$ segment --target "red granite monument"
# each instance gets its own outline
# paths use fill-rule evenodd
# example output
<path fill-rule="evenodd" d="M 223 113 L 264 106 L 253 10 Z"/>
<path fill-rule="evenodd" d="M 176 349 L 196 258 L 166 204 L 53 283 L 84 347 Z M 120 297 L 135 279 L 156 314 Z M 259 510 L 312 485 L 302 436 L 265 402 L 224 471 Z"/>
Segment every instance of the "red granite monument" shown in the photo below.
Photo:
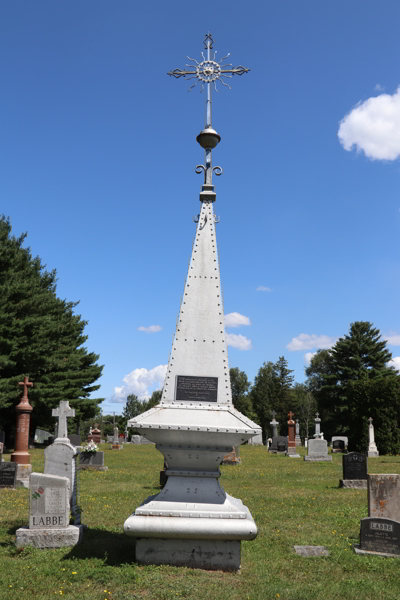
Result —
<path fill-rule="evenodd" d="M 297 453 L 296 449 L 295 432 L 295 422 L 292 417 L 296 416 L 290 411 L 288 414 L 289 419 L 288 422 L 288 456 L 291 457 L 300 457 Z"/>
<path fill-rule="evenodd" d="M 23 382 L 19 382 L 19 386 L 23 386 L 23 394 L 19 403 L 16 407 L 17 416 L 16 427 L 16 432 L 15 449 L 11 456 L 11 462 L 18 463 L 17 476 L 17 483 L 25 487 L 29 487 L 29 476 L 32 470 L 30 462 L 30 456 L 28 451 L 29 445 L 29 437 L 30 415 L 33 409 L 29 403 L 28 394 L 28 388 L 33 386 L 33 382 L 29 382 L 29 378 L 25 376 Z"/>

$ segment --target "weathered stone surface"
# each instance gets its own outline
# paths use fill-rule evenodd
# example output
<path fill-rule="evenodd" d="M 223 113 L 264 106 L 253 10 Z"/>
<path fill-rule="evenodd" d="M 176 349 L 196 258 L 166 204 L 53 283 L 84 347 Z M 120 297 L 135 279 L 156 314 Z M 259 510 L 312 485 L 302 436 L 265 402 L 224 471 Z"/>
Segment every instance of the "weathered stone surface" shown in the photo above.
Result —
<path fill-rule="evenodd" d="M 85 466 L 98 467 L 104 467 L 104 452 L 100 451 L 95 452 L 81 452 L 79 456 L 79 464 L 81 468 Z"/>
<path fill-rule="evenodd" d="M 368 517 L 391 519 L 400 522 L 400 474 L 368 474 Z"/>
<path fill-rule="evenodd" d="M 71 547 L 80 543 L 83 538 L 83 525 L 78 526 L 70 525 L 64 529 L 29 529 L 25 527 L 19 528 L 16 532 L 16 547 L 24 547 L 29 546 L 37 548 L 52 548 Z"/>
<path fill-rule="evenodd" d="M 76 448 L 69 443 L 61 441 L 54 443 L 45 449 L 44 454 L 44 473 L 50 475 L 55 475 L 61 477 L 68 477 L 70 484 L 70 507 L 71 511 L 75 516 L 75 525 L 80 524 L 80 516 L 75 512 L 78 504 L 78 492 L 77 469 L 76 461 L 79 454 Z"/>
<path fill-rule="evenodd" d="M 288 440 L 287 436 L 274 436 L 272 439 L 272 443 L 269 452 L 274 453 L 283 453 L 287 452 L 288 448 Z"/>
<path fill-rule="evenodd" d="M 361 519 L 360 542 L 360 546 L 354 546 L 355 552 L 359 554 L 372 554 L 389 557 L 400 557 L 400 523 L 394 520 L 379 518 L 368 518 Z"/>
<path fill-rule="evenodd" d="M 367 481 L 366 479 L 362 480 L 353 480 L 350 479 L 346 480 L 339 480 L 339 487 L 341 488 L 362 489 L 367 489 Z"/>
<path fill-rule="evenodd" d="M 304 457 L 304 460 L 310 462 L 324 462 L 332 461 L 332 456 L 328 456 L 327 441 L 322 439 L 310 439 L 308 442 L 308 455 Z"/>
<path fill-rule="evenodd" d="M 236 571 L 240 569 L 240 541 L 169 539 L 162 539 L 142 538 L 137 540 L 136 545 L 136 559 L 139 564 L 146 565 L 152 564 L 157 565 L 166 564 L 174 566 L 183 566 L 191 568 L 195 568 L 211 570 Z"/>
<path fill-rule="evenodd" d="M 309 456 L 307 455 L 303 457 L 306 462 L 332 462 L 332 457 L 330 456 L 325 456 L 321 455 L 321 456 L 316 455 L 314 456 Z"/>
<path fill-rule="evenodd" d="M 68 478 L 38 473 L 32 473 L 30 478 L 29 515 L 29 529 L 64 529 L 68 527 L 69 523 L 69 509 L 70 483 Z"/>
<path fill-rule="evenodd" d="M 293 547 L 297 555 L 305 557 L 314 557 L 329 556 L 329 551 L 325 547 L 321 546 L 295 546 Z"/>

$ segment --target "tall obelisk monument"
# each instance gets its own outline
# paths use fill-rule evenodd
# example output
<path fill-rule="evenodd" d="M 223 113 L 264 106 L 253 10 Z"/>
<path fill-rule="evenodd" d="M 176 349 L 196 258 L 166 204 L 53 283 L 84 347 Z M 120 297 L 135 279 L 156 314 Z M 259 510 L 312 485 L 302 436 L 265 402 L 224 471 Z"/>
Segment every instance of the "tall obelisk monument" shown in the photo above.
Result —
<path fill-rule="evenodd" d="M 206 34 L 204 42 L 206 53 L 201 63 L 189 58 L 194 65 L 185 70 L 176 69 L 168 75 L 193 79 L 207 89 L 205 127 L 196 138 L 205 152 L 205 164 L 196 166 L 196 172 L 205 174 L 200 196 L 201 208 L 197 219 L 196 236 L 160 404 L 128 422 L 156 445 L 166 458 L 168 480 L 162 492 L 145 500 L 126 521 L 124 528 L 127 534 L 137 538 L 135 559 L 142 564 L 170 564 L 212 569 L 236 570 L 240 568 L 240 540 L 256 538 L 257 529 L 249 511 L 240 501 L 226 494 L 219 484 L 219 467 L 225 454 L 240 444 L 261 432 L 261 428 L 236 410 L 232 403 L 219 267 L 213 206 L 216 199 L 212 176 L 222 174 L 221 167 L 212 167 L 212 151 L 222 139 L 212 127 L 212 85 L 216 89 L 219 82 L 228 87 L 223 79 L 249 72 L 246 68 L 224 63 L 226 56 L 217 63 L 211 34 Z"/>

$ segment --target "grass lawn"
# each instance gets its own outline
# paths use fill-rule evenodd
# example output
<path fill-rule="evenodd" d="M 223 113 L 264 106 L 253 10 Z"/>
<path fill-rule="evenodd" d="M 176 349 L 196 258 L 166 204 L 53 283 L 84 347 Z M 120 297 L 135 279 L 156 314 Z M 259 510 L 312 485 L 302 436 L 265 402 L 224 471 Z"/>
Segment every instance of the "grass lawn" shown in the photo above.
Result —
<path fill-rule="evenodd" d="M 170 567 L 139 567 L 134 561 L 134 541 L 123 534 L 123 522 L 147 496 L 158 491 L 158 480 L 164 457 L 151 446 L 124 445 L 124 451 L 110 451 L 106 445 L 104 462 L 109 468 L 107 472 L 85 471 L 80 474 L 80 503 L 84 511 L 83 520 L 88 527 L 82 544 L 73 549 L 42 550 L 14 548 L 15 530 L 28 522 L 28 489 L 0 490 L 0 600 L 48 600 L 56 596 L 82 600 L 133 600 L 137 599 L 244 600 L 338 600 L 400 600 L 400 559 L 360 556 L 353 554 L 352 543 L 358 543 L 360 519 L 367 516 L 367 490 L 338 489 L 339 480 L 342 476 L 341 455 L 333 455 L 333 463 L 306 463 L 302 460 L 267 454 L 266 448 L 246 446 L 241 448 L 242 465 L 222 467 L 221 483 L 227 492 L 243 501 L 250 509 L 259 529 L 257 540 L 242 543 L 242 567 L 240 573 L 235 574 Z M 369 459 L 369 473 L 400 473 L 400 455 Z M 329 549 L 331 556 L 320 558 L 301 558 L 294 553 L 293 545 L 323 545 Z M 30 451 L 34 471 L 43 472 L 43 450 Z"/>

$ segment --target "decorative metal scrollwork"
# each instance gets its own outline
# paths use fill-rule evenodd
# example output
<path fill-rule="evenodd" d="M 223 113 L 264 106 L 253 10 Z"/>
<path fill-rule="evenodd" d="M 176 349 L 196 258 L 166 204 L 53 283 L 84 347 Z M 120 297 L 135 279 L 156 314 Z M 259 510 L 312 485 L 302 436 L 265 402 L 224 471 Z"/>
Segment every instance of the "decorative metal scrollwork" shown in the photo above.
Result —
<path fill-rule="evenodd" d="M 214 166 L 216 167 L 212 167 L 214 168 L 212 169 L 216 176 L 220 176 L 223 172 L 223 171 L 222 167 L 218 166 Z"/>
<path fill-rule="evenodd" d="M 197 174 L 201 174 L 201 173 L 206 171 L 206 167 L 203 165 L 196 165 L 195 171 Z"/>

